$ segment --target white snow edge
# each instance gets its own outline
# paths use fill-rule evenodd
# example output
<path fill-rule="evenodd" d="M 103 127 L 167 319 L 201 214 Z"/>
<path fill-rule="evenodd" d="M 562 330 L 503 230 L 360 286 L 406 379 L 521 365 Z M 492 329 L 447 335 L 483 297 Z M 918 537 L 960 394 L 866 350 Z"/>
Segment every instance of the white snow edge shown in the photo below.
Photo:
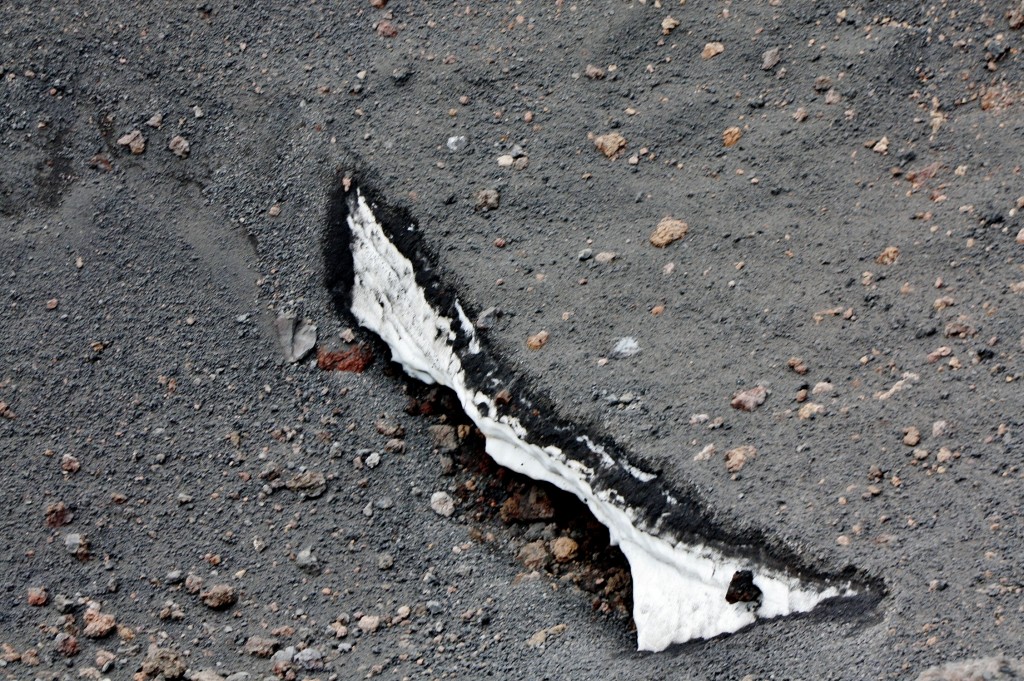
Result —
<path fill-rule="evenodd" d="M 456 337 L 451 320 L 434 310 L 417 284 L 412 264 L 389 240 L 362 194 L 358 193 L 348 215 L 354 271 L 351 310 L 359 323 L 381 337 L 408 374 L 425 383 L 445 385 L 456 393 L 466 413 L 486 437 L 486 452 L 500 465 L 575 494 L 608 529 L 612 543 L 618 544 L 630 563 L 633 585 L 634 613 L 638 650 L 661 651 L 670 645 L 734 632 L 758 619 L 809 611 L 824 599 L 854 593 L 851 586 L 820 588 L 753 562 L 729 558 L 708 547 L 683 544 L 659 531 L 657 537 L 635 524 L 638 514 L 614 491 L 592 489 L 595 471 L 567 457 L 556 446 L 540 447 L 529 442 L 526 430 L 516 419 L 498 414 L 495 402 L 484 393 L 468 389 L 462 365 L 450 342 Z M 752 569 L 755 583 L 763 593 L 761 605 L 727 603 L 725 596 L 735 571 Z M 614 459 L 584 436 L 580 438 L 609 467 L 619 466 L 644 483 L 656 476 Z M 460 306 L 456 303 L 461 329 L 470 336 L 469 353 L 480 352 L 474 329 Z"/>

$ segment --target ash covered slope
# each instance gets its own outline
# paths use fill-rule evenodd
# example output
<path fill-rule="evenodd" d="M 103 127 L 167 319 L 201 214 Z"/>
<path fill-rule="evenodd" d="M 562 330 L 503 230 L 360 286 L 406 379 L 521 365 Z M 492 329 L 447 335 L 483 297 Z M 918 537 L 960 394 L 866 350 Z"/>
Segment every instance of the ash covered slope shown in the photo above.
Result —
<path fill-rule="evenodd" d="M 612 543 L 619 545 L 630 563 L 633 579 L 634 613 L 640 650 L 658 651 L 676 643 L 734 632 L 760 619 L 807 612 L 826 599 L 854 596 L 865 587 L 854 587 L 850 580 L 797 571 L 744 537 L 730 537 L 691 496 L 666 489 L 655 474 L 642 471 L 610 442 L 601 441 L 568 425 L 544 423 L 531 398 L 508 394 L 509 372 L 484 352 L 471 321 L 456 298 L 444 289 L 423 254 L 415 247 L 417 227 L 412 223 L 384 225 L 396 217 L 378 219 L 378 207 L 346 178 L 333 210 L 332 221 L 345 220 L 342 228 L 335 224 L 326 249 L 331 288 L 340 307 L 387 343 L 397 361 L 411 377 L 453 389 L 467 414 L 486 437 L 486 451 L 498 464 L 576 495 L 609 530 Z M 421 269 L 396 244 L 402 244 Z"/>

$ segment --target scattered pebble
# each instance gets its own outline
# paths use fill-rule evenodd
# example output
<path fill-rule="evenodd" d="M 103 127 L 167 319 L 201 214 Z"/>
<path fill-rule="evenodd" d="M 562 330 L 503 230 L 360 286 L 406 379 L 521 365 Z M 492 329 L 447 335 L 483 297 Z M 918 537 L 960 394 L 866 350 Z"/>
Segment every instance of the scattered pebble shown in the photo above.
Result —
<path fill-rule="evenodd" d="M 702 48 L 701 56 L 703 59 L 708 60 L 724 52 L 725 48 L 721 42 L 709 42 Z"/>
<path fill-rule="evenodd" d="M 693 461 L 706 461 L 710 460 L 716 449 L 714 444 L 709 444 L 705 446 L 693 457 Z"/>
<path fill-rule="evenodd" d="M 743 445 L 727 451 L 724 456 L 727 471 L 732 474 L 738 473 L 748 461 L 756 457 L 757 451 L 755 447 L 748 445 Z"/>
<path fill-rule="evenodd" d="M 787 366 L 793 371 L 799 375 L 804 375 L 808 373 L 809 369 L 804 360 L 797 357 L 792 357 L 787 361 Z"/>
<path fill-rule="evenodd" d="M 299 551 L 296 555 L 295 564 L 301 569 L 310 572 L 317 572 L 319 569 L 317 557 L 314 555 L 311 547 L 307 547 Z"/>
<path fill-rule="evenodd" d="M 538 540 L 525 544 L 519 551 L 516 558 L 527 568 L 533 570 L 539 570 L 543 568 L 548 564 L 550 557 L 546 544 L 543 540 Z"/>
<path fill-rule="evenodd" d="M 904 430 L 904 435 L 902 440 L 904 445 L 911 447 L 918 445 L 921 439 L 920 432 L 916 427 L 911 426 Z"/>
<path fill-rule="evenodd" d="M 664 18 L 661 22 L 662 35 L 668 35 L 676 28 L 680 25 L 680 21 L 669 15 Z"/>
<path fill-rule="evenodd" d="M 682 239 L 688 233 L 688 224 L 682 221 L 671 217 L 664 217 L 658 224 L 649 239 L 651 244 L 659 248 L 663 248 L 675 241 Z"/>
<path fill-rule="evenodd" d="M 482 189 L 476 194 L 475 201 L 475 208 L 479 211 L 490 211 L 495 210 L 499 207 L 500 199 L 500 194 L 498 190 L 491 188 L 486 189 Z"/>
<path fill-rule="evenodd" d="M 533 634 L 527 641 L 527 645 L 534 648 L 543 646 L 548 640 L 561 635 L 567 629 L 567 625 L 563 624 L 559 624 L 540 630 Z"/>
<path fill-rule="evenodd" d="M 549 332 L 545 330 L 542 330 L 537 333 L 528 337 L 527 342 L 527 346 L 532 350 L 540 350 L 548 341 L 550 336 Z"/>
<path fill-rule="evenodd" d="M 798 411 L 798 417 L 803 420 L 809 420 L 815 418 L 819 415 L 823 414 L 826 410 L 824 406 L 818 403 L 812 402 L 807 402 L 802 405 Z"/>
<path fill-rule="evenodd" d="M 608 158 L 616 158 L 626 145 L 626 139 L 620 134 L 616 132 L 611 132 L 594 138 L 594 144 L 596 148 Z"/>
<path fill-rule="evenodd" d="M 85 626 L 82 632 L 84 636 L 91 638 L 101 638 L 107 636 L 116 629 L 116 620 L 112 614 L 101 613 L 98 606 L 88 608 L 83 617 Z"/>
<path fill-rule="evenodd" d="M 132 154 L 142 154 L 145 149 L 145 140 L 140 130 L 136 129 L 120 137 L 117 141 L 118 145 L 128 147 Z"/>
<path fill-rule="evenodd" d="M 761 66 L 762 70 L 769 70 L 775 67 L 781 61 L 781 50 L 776 46 L 765 51 L 762 55 L 762 62 Z"/>
<path fill-rule="evenodd" d="M 594 65 L 588 64 L 585 69 L 585 74 L 587 78 L 594 80 L 600 80 L 604 78 L 606 74 L 604 69 Z"/>
<path fill-rule="evenodd" d="M 185 662 L 181 655 L 171 650 L 151 645 L 142 663 L 140 671 L 144 679 L 155 679 L 160 676 L 169 681 L 184 678 L 187 667 Z"/>
<path fill-rule="evenodd" d="M 150 117 L 147 121 L 146 125 L 153 128 L 158 129 L 162 126 L 163 118 L 162 114 L 158 112 Z"/>
<path fill-rule="evenodd" d="M 578 543 L 571 538 L 566 536 L 561 536 L 553 541 L 551 547 L 551 551 L 556 561 L 560 563 L 564 563 L 572 560 L 576 557 L 578 549 Z"/>
<path fill-rule="evenodd" d="M 188 157 L 190 152 L 190 144 L 185 138 L 180 135 L 176 135 L 168 142 L 168 147 L 177 157 L 184 159 Z"/>
<path fill-rule="evenodd" d="M 742 136 L 742 131 L 739 127 L 733 126 L 726 129 L 723 133 L 723 142 L 724 146 L 729 147 L 735 146 L 740 140 Z"/>
<path fill-rule="evenodd" d="M 447 139 L 446 146 L 450 152 L 457 153 L 463 151 L 468 147 L 469 141 L 467 137 L 463 135 L 459 135 L 457 136 L 452 136 Z"/>
<path fill-rule="evenodd" d="M 317 340 L 317 326 L 308 320 L 298 321 L 294 315 L 279 315 L 275 321 L 275 328 L 287 362 L 296 363 L 302 360 L 315 347 Z"/>
<path fill-rule="evenodd" d="M 238 599 L 237 593 L 231 585 L 225 584 L 215 584 L 205 591 L 200 596 L 205 605 L 214 610 L 220 610 L 228 608 L 235 604 Z"/>
<path fill-rule="evenodd" d="M 595 262 L 599 264 L 608 264 L 612 262 L 617 256 L 616 252 L 605 251 L 597 253 L 594 257 Z"/>
<path fill-rule="evenodd" d="M 274 638 L 255 636 L 251 636 L 246 642 L 244 648 L 244 652 L 255 657 L 262 658 L 269 658 L 276 652 L 280 645 L 278 640 Z"/>
<path fill-rule="evenodd" d="M 365 615 L 360 618 L 357 625 L 362 632 L 368 634 L 376 632 L 379 628 L 381 624 L 381 617 L 376 615 Z"/>
<path fill-rule="evenodd" d="M 768 390 L 765 386 L 759 385 L 758 386 L 740 391 L 735 394 L 730 403 L 733 408 L 743 411 L 751 412 L 764 403 L 768 394 Z"/>
<path fill-rule="evenodd" d="M 451 517 L 455 511 L 455 506 L 454 501 L 448 493 L 443 491 L 439 491 L 432 494 L 430 500 L 430 505 L 434 512 L 445 517 Z"/>
<path fill-rule="evenodd" d="M 27 601 L 30 606 L 39 607 L 46 605 L 48 601 L 48 593 L 44 587 L 29 587 L 27 594 Z"/>
<path fill-rule="evenodd" d="M 876 263 L 884 265 L 890 265 L 896 262 L 900 255 L 900 249 L 895 246 L 887 246 L 876 259 Z"/>
<path fill-rule="evenodd" d="M 67 473 L 75 473 L 79 471 L 81 466 L 79 460 L 74 456 L 65 452 L 61 458 L 61 470 Z"/>

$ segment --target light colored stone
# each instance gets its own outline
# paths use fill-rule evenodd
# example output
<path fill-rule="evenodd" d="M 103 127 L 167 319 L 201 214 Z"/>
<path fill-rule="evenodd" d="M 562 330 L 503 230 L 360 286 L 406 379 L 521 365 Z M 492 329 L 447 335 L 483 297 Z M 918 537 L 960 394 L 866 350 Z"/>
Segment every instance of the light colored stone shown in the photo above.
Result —
<path fill-rule="evenodd" d="M 432 494 L 430 501 L 431 508 L 438 514 L 445 517 L 451 517 L 455 511 L 455 504 L 453 499 L 447 492 L 439 491 Z"/>
<path fill-rule="evenodd" d="M 650 237 L 650 243 L 656 247 L 663 248 L 675 241 L 682 239 L 688 233 L 688 226 L 686 222 L 670 217 L 665 217 L 660 221 Z"/>

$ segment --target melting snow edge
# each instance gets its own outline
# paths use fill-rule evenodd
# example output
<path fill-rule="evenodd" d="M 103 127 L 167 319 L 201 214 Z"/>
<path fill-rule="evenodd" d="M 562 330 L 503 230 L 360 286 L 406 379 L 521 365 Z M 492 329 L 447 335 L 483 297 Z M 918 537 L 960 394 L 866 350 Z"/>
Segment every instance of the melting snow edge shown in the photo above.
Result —
<path fill-rule="evenodd" d="M 541 447 L 529 442 L 527 430 L 515 419 L 499 414 L 494 399 L 468 386 L 461 361 L 451 343 L 456 337 L 452 320 L 439 313 L 427 300 L 416 280 L 412 262 L 390 241 L 361 192 L 350 196 L 348 219 L 354 275 L 350 310 L 360 324 L 377 334 L 390 348 L 395 359 L 410 376 L 429 384 L 438 383 L 454 391 L 466 413 L 486 437 L 486 452 L 500 465 L 575 494 L 608 529 L 612 543 L 620 546 L 631 567 L 638 650 L 659 651 L 673 644 L 734 632 L 758 619 L 808 611 L 827 598 L 854 593 L 851 587 L 819 587 L 752 562 L 727 557 L 708 547 L 677 542 L 663 532 L 655 537 L 633 523 L 638 514 L 613 490 L 594 491 L 595 470 L 565 456 L 556 446 Z M 726 593 L 735 572 L 750 569 L 762 594 L 761 604 L 727 603 Z M 656 477 L 625 462 L 617 462 L 583 435 L 578 439 L 600 456 L 603 467 L 620 467 L 644 483 Z M 458 322 L 470 340 L 466 351 L 473 354 L 481 351 L 472 326 L 457 302 Z"/>

